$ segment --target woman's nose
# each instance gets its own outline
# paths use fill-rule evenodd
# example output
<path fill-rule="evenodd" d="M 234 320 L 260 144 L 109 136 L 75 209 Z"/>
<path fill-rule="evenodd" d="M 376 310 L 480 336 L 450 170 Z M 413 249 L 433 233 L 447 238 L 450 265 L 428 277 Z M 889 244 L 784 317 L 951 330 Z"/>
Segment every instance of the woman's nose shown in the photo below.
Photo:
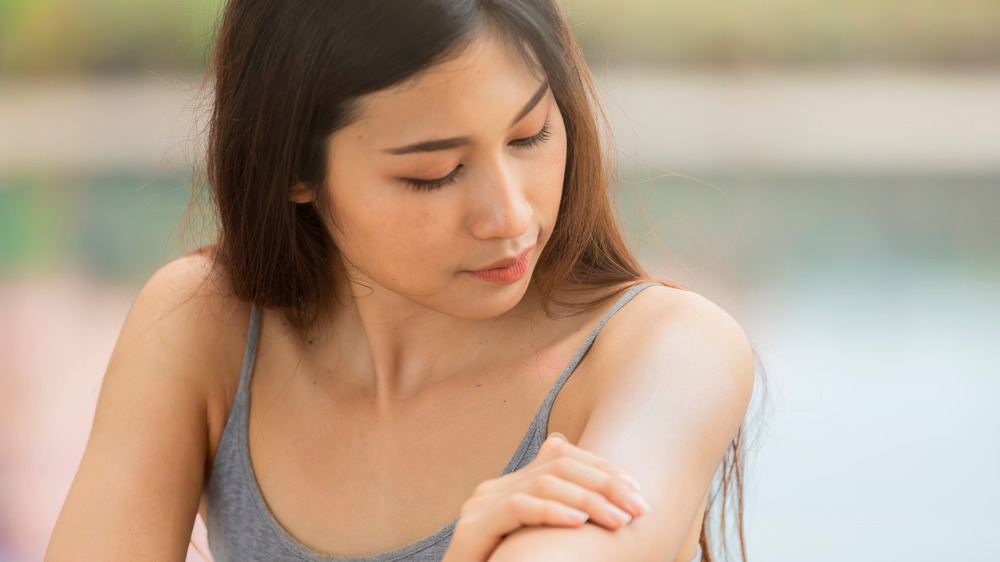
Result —
<path fill-rule="evenodd" d="M 472 187 L 472 206 L 469 215 L 469 230 L 475 238 L 486 239 L 494 238 L 515 239 L 523 235 L 530 227 L 533 211 L 532 207 L 527 197 L 526 185 L 506 167 L 496 166 L 482 180 Z"/>

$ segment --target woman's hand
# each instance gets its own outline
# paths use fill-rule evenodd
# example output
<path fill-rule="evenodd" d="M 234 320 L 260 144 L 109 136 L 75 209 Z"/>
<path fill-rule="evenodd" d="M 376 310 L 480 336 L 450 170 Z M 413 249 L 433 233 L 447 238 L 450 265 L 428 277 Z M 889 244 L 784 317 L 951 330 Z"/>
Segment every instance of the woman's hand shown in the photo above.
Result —
<path fill-rule="evenodd" d="M 463 505 L 449 548 L 441 562 L 484 562 L 506 535 L 526 526 L 578 527 L 589 521 L 610 530 L 618 529 L 630 523 L 632 519 L 650 510 L 648 503 L 638 495 L 638 485 L 627 473 L 596 455 L 569 444 L 561 434 L 552 433 L 542 445 L 537 458 L 524 468 L 497 479 L 485 481 L 477 487 L 473 496 Z"/>

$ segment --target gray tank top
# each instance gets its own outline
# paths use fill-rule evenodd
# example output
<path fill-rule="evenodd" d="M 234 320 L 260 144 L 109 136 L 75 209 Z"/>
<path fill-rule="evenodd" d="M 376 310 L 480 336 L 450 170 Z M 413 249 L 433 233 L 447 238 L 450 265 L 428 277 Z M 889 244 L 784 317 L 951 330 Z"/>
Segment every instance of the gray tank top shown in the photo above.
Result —
<path fill-rule="evenodd" d="M 457 518 L 443 528 L 413 543 L 392 551 L 368 556 L 346 558 L 322 555 L 301 544 L 283 529 L 266 506 L 254 475 L 248 452 L 247 434 L 249 402 L 249 383 L 253 368 L 259 333 L 261 312 L 257 307 L 252 307 L 246 346 L 237 392 L 213 461 L 207 488 L 207 531 L 210 551 L 215 562 L 245 562 L 249 561 L 274 562 L 439 562 L 447 549 Z M 647 283 L 633 287 L 606 313 L 556 381 L 535 415 L 520 444 L 500 476 L 520 469 L 534 460 L 547 434 L 549 414 L 557 394 L 589 348 L 608 319 L 643 289 L 657 283 Z M 693 560 L 700 560 L 700 552 Z"/>

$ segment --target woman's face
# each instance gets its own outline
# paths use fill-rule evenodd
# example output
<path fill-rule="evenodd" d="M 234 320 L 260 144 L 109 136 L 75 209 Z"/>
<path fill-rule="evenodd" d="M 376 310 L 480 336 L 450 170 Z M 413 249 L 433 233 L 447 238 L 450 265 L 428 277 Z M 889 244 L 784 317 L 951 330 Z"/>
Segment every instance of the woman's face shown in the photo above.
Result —
<path fill-rule="evenodd" d="M 328 227 L 354 283 L 372 288 L 381 301 L 408 308 L 410 304 L 461 318 L 475 319 L 492 318 L 509 310 L 524 296 L 538 259 L 553 230 L 559 207 L 566 157 L 566 136 L 561 114 L 547 83 L 534 74 L 512 46 L 488 32 L 472 42 L 459 56 L 428 69 L 404 84 L 363 97 L 358 119 L 332 135 L 329 145 L 326 188 L 330 205 Z"/>

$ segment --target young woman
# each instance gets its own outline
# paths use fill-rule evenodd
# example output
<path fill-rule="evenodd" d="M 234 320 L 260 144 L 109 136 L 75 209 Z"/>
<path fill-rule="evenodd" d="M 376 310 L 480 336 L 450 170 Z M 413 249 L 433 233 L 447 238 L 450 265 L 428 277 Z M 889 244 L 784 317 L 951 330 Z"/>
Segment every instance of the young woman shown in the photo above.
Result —
<path fill-rule="evenodd" d="M 205 519 L 214 560 L 486 561 L 711 561 L 703 519 L 713 477 L 722 462 L 726 485 L 739 461 L 739 432 L 752 390 L 753 358 L 743 331 L 726 313 L 689 291 L 650 281 L 628 251 L 614 219 L 591 79 L 557 6 L 551 0 L 230 0 L 223 15 L 213 62 L 214 98 L 206 166 L 220 225 L 215 246 L 166 266 L 147 283 L 129 314 L 105 376 L 90 440 L 49 545 L 47 560 L 182 560 L 197 512 Z"/>

